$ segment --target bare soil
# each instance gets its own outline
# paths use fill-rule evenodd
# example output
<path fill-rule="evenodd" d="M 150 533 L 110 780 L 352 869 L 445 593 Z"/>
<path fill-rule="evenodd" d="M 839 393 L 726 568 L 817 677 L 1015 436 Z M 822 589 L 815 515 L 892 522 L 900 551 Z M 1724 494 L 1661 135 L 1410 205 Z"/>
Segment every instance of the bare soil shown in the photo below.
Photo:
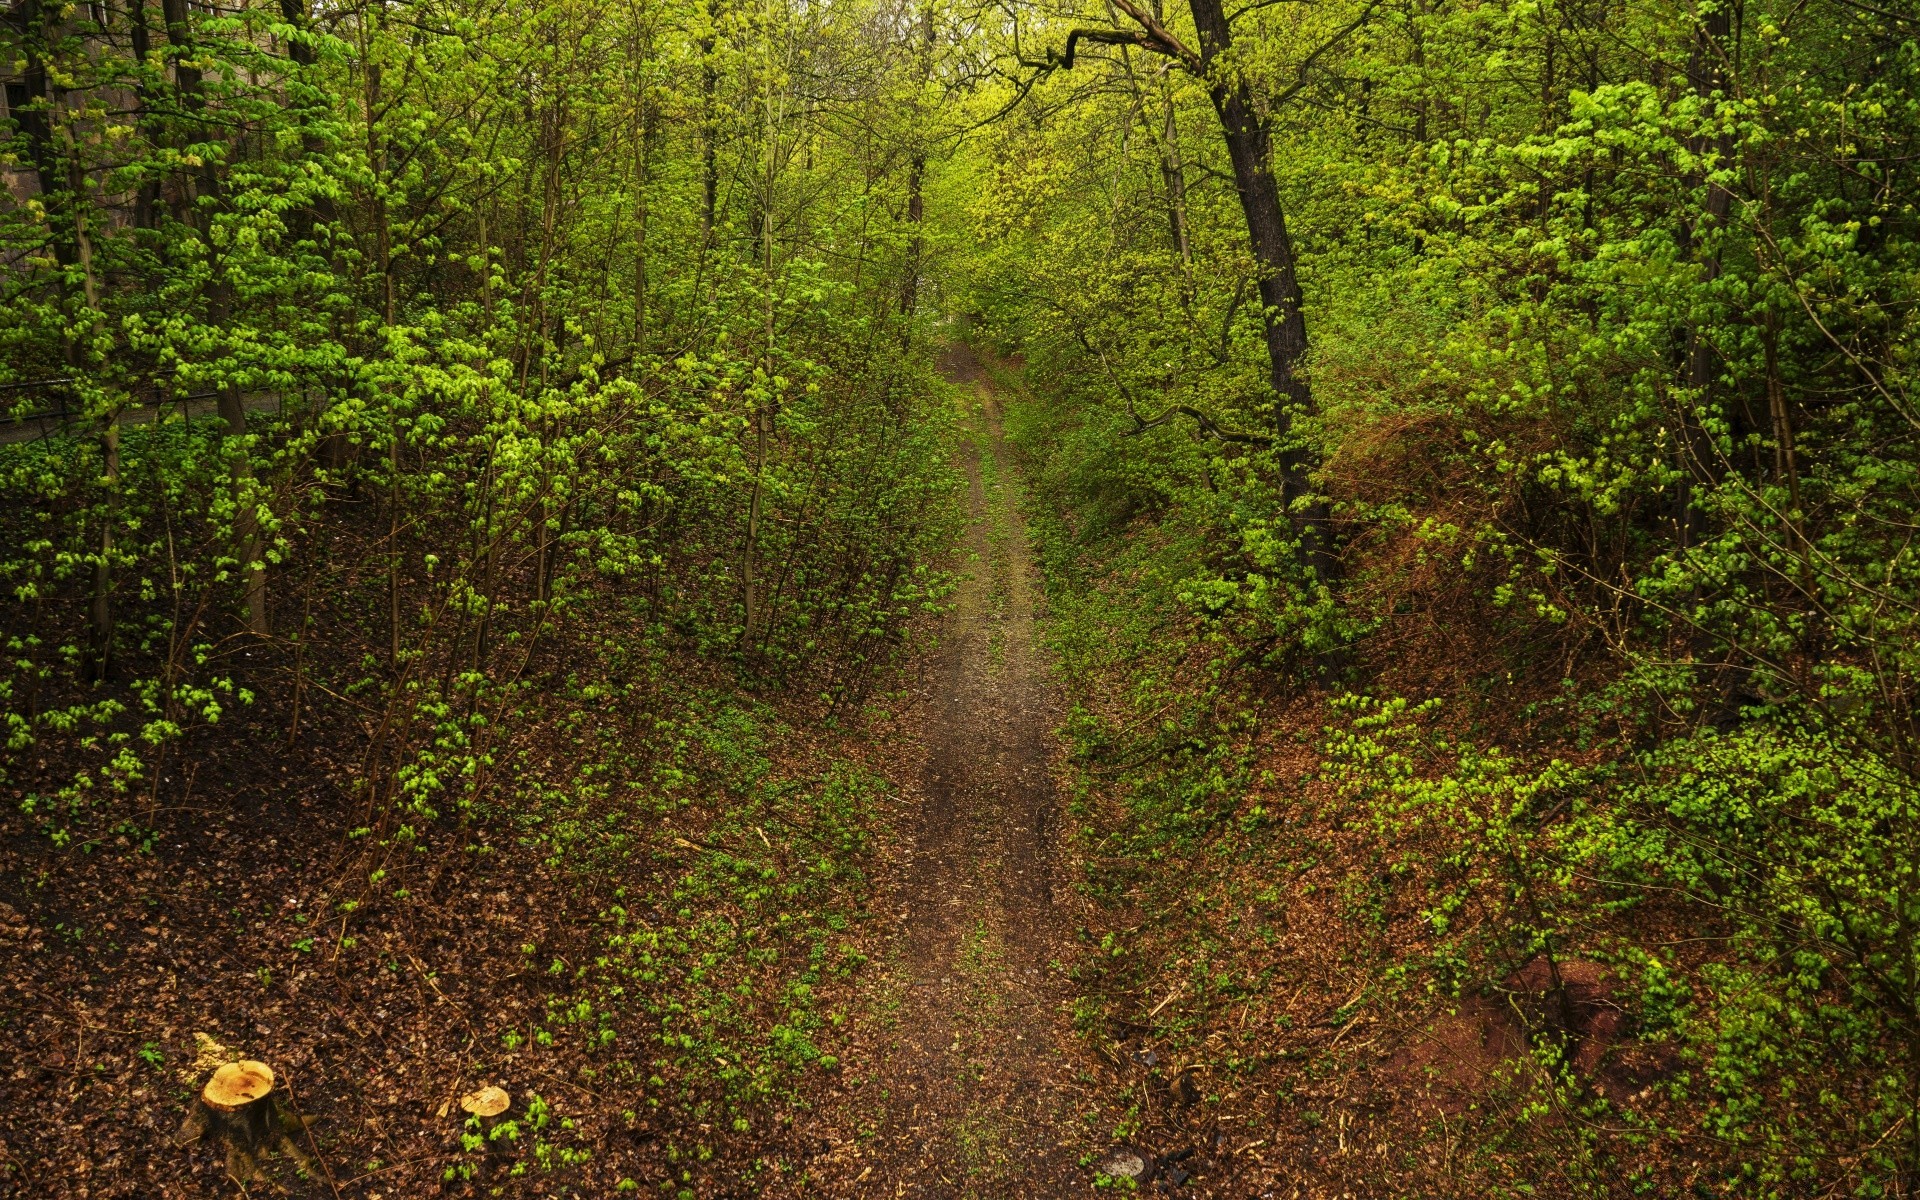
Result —
<path fill-rule="evenodd" d="M 1101 1145 L 1089 1140 L 1090 1088 L 1068 1020 L 1071 986 L 1070 890 L 1058 884 L 1055 711 L 1035 630 L 1038 587 L 1018 503 L 1017 476 L 1001 431 L 998 403 L 971 349 L 949 350 L 941 368 L 972 393 L 965 416 L 970 522 L 951 611 L 922 674 L 920 779 L 908 782 L 887 916 L 899 922 L 891 968 L 872 977 L 867 1013 L 875 1038 L 860 1098 L 847 1116 L 858 1133 L 840 1163 L 856 1195 L 941 1197 L 1040 1197 L 1085 1192 L 1093 1176 L 1080 1162 Z"/>

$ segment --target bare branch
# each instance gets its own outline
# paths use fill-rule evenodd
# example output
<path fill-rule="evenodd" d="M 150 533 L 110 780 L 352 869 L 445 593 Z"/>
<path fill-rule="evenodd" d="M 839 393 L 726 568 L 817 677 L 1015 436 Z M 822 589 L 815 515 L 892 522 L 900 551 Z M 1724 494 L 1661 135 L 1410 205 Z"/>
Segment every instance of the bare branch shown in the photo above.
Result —
<path fill-rule="evenodd" d="M 1127 412 L 1136 425 L 1123 436 L 1133 437 L 1171 421 L 1175 416 L 1184 415 L 1195 421 L 1202 431 L 1222 442 L 1264 446 L 1272 446 L 1274 439 L 1268 436 L 1223 428 L 1204 412 L 1185 404 L 1173 403 L 1152 419 L 1144 418 L 1139 414 L 1132 391 L 1118 375 L 1102 350 L 1092 344 L 1076 320 L 1073 325 L 1076 338 L 1087 352 L 1097 358 L 1125 400 Z"/>
<path fill-rule="evenodd" d="M 1836 0 L 1842 6 L 1909 25 L 1919 23 L 1914 15 L 1900 13 L 1856 0 Z"/>
<path fill-rule="evenodd" d="M 1144 34 L 1129 31 L 1088 28 L 1076 28 L 1069 32 L 1064 53 L 1059 56 L 1057 63 L 1062 69 L 1073 70 L 1076 53 L 1076 44 L 1079 40 L 1108 45 L 1136 45 L 1150 48 Z"/>
<path fill-rule="evenodd" d="M 1277 109 L 1303 90 L 1309 81 L 1309 72 L 1314 63 L 1324 54 L 1339 44 L 1368 21 L 1383 0 L 1371 0 L 1359 15 L 1309 54 L 1299 65 L 1295 82 L 1284 91 L 1270 101 L 1269 109 Z"/>
<path fill-rule="evenodd" d="M 1176 59 L 1196 74 L 1204 74 L 1204 65 L 1199 54 L 1187 46 L 1150 13 L 1131 0 L 1112 0 L 1115 6 L 1141 25 L 1149 39 L 1141 44 L 1147 48 Z"/>
<path fill-rule="evenodd" d="M 1308 0 L 1252 0 L 1250 2 L 1228 14 L 1227 19 L 1230 25 L 1244 16 L 1251 12 L 1288 3 L 1304 3 Z"/>
<path fill-rule="evenodd" d="M 1219 441 L 1264 446 L 1272 445 L 1274 439 L 1269 436 L 1224 429 L 1204 413 L 1188 405 L 1173 403 L 1159 415 L 1151 419 L 1142 418 L 1136 410 L 1132 398 L 1127 396 L 1128 415 L 1135 421 L 1135 427 L 1123 436 L 1132 437 L 1170 421 L 1178 414 L 1192 418 L 1203 431 Z"/>

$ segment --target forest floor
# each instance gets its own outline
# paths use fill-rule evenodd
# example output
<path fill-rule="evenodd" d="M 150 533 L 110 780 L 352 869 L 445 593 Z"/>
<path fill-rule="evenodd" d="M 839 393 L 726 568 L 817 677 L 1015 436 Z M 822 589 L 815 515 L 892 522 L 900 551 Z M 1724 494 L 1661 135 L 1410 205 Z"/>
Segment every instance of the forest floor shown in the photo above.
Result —
<path fill-rule="evenodd" d="M 970 522 L 953 603 L 923 676 L 920 780 L 907 780 L 888 919 L 897 923 L 891 960 L 869 978 L 866 1019 L 875 1026 L 873 1080 L 849 1118 L 876 1135 L 861 1156 L 846 1163 L 862 1195 L 1049 1197 L 1086 1187 L 1088 1143 L 1085 1073 L 1066 1019 L 1071 993 L 1068 907 L 1073 890 L 1059 884 L 1054 787 L 1056 709 L 1035 630 L 1038 583 L 1019 507 L 1017 478 L 1000 427 L 997 400 L 973 351 L 960 345 L 947 353 L 942 371 L 968 391 L 964 421 Z"/>
<path fill-rule="evenodd" d="M 600 1195 L 1028 1198 L 1090 1195 L 1127 1080 L 1153 1068 L 1100 1050 L 1075 1029 L 1090 911 L 1062 820 L 1059 684 L 1040 633 L 1042 598 L 997 395 L 972 350 L 954 347 L 941 365 L 963 392 L 961 438 L 969 523 L 955 557 L 952 608 L 866 711 L 835 726 L 804 707 L 733 698 L 721 678 L 681 680 L 680 749 L 661 762 L 633 753 L 631 713 L 567 693 L 562 660 L 529 715 L 529 739 L 484 820 L 414 851 L 382 891 L 350 838 L 358 728 L 343 716 L 290 725 L 284 680 L 262 667 L 248 680 L 260 697 L 156 774 L 144 812 L 101 818 L 69 846 L 46 836 L 31 805 L 0 805 L 0 1034 L 10 1062 L 0 1119 L 0 1197 L 188 1198 L 241 1196 L 216 1147 L 182 1140 L 180 1119 L 214 1064 L 239 1056 L 269 1058 L 310 1128 L 301 1140 L 323 1172 L 300 1178 L 277 1156 L 253 1191 L 346 1199 Z M 462 1147 L 457 1097 L 485 1083 L 508 1088 L 527 1135 L 503 1157 Z M 58 785 L 62 761 L 19 762 L 22 794 Z M 1162 1153 L 1194 1155 L 1183 1129 L 1152 1135 Z M 778 1067 L 794 1028 L 814 1047 Z M 1182 1157 L 1203 1196 L 1213 1173 Z"/>

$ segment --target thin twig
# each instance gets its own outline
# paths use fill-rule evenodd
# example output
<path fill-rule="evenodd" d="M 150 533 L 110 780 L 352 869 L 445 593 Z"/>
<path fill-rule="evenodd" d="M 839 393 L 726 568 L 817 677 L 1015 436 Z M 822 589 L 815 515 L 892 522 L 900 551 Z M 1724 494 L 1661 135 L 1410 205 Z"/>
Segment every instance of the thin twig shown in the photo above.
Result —
<path fill-rule="evenodd" d="M 288 1104 L 296 1120 L 300 1122 L 303 1135 L 307 1141 L 312 1152 L 314 1160 L 319 1166 L 335 1199 L 340 1200 L 341 1195 L 339 1187 L 318 1147 L 311 1131 L 311 1127 L 300 1112 L 293 1086 L 292 1072 L 284 1072 L 288 1093 Z"/>

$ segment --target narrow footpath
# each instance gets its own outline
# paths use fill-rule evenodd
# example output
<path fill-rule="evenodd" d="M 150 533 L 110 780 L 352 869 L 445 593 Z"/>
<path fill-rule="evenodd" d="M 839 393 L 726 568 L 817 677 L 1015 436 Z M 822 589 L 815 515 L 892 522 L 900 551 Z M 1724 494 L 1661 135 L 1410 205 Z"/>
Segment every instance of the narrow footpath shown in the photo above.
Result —
<path fill-rule="evenodd" d="M 1037 585 L 996 397 L 973 351 L 958 345 L 941 363 L 947 377 L 968 390 L 964 425 L 971 516 L 952 608 L 923 675 L 925 767 L 901 833 L 890 916 L 898 921 L 895 958 L 878 981 L 874 1080 L 862 1090 L 863 1147 L 840 1165 L 857 1196 L 1049 1198 L 1087 1192 L 1091 1177 L 1081 1162 L 1091 1145 L 1074 1101 L 1088 1099 L 1078 1083 L 1066 1010 L 1068 933 L 1055 856 L 1058 817 L 1052 778 L 1055 724 L 1034 629 Z"/>

